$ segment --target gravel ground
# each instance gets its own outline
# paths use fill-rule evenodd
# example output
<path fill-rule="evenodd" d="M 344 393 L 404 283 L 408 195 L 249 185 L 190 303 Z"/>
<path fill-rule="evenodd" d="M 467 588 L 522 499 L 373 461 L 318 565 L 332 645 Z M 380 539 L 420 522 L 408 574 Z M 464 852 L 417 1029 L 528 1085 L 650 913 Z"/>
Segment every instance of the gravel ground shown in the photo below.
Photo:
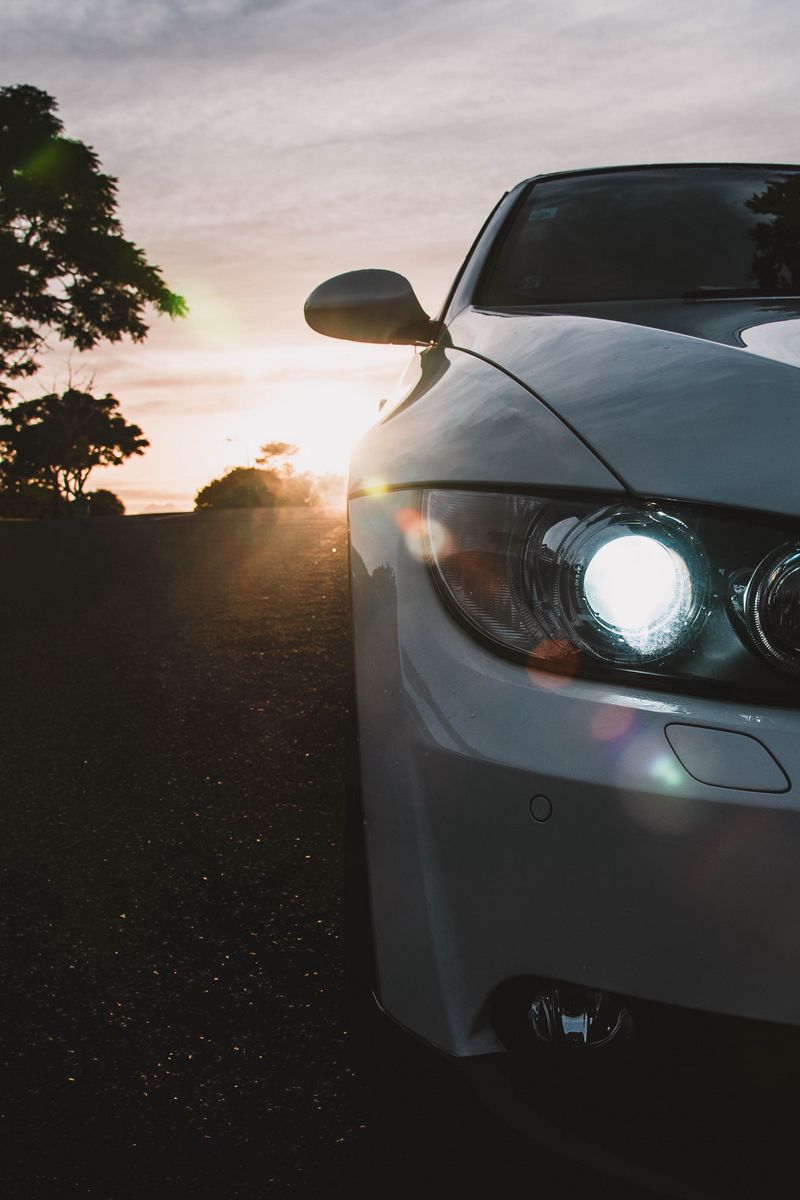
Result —
<path fill-rule="evenodd" d="M 340 967 L 341 834 L 349 696 L 346 535 L 342 516 L 319 511 L 281 510 L 49 525 L 6 523 L 0 526 L 5 684 L 0 705 L 3 737 L 2 872 L 7 895 L 0 910 L 5 1018 L 2 1097 L 4 1197 L 179 1197 L 524 1195 L 581 1196 L 598 1191 L 587 1174 L 517 1145 L 466 1102 L 425 1083 L 413 1098 L 382 1099 L 354 1080 L 347 1067 Z"/>

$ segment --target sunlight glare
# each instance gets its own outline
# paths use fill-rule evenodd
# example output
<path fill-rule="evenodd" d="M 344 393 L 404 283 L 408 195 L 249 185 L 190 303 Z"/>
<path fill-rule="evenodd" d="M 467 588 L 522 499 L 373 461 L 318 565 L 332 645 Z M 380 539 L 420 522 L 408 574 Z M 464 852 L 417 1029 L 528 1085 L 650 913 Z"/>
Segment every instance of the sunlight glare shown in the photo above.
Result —
<path fill-rule="evenodd" d="M 181 290 L 186 298 L 189 310 L 185 328 L 187 334 L 204 347 L 222 348 L 234 346 L 239 340 L 241 335 L 241 322 L 234 307 L 227 298 L 202 279 L 194 278 L 183 283 Z"/>

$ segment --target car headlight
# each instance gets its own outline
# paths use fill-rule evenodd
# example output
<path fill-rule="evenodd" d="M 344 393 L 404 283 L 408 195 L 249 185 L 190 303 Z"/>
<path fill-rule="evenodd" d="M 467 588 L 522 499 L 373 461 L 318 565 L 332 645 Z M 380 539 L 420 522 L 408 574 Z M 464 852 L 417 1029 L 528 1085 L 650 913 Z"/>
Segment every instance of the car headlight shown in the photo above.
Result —
<path fill-rule="evenodd" d="M 680 649 L 706 614 L 706 564 L 696 539 L 683 523 L 663 513 L 619 508 L 605 509 L 577 518 L 570 529 L 552 527 L 545 512 L 535 521 L 524 548 L 524 571 L 530 603 L 549 637 L 562 637 L 602 662 L 633 665 L 662 659 Z"/>
<path fill-rule="evenodd" d="M 611 505 L 580 499 L 431 489 L 422 495 L 422 519 L 426 557 L 442 596 L 453 612 L 484 642 L 535 667 L 571 673 L 629 678 L 632 673 L 661 685 L 739 692 L 754 690 L 792 701 L 800 692 L 791 675 L 800 672 L 800 542 L 791 540 L 791 523 L 730 515 L 688 505 L 652 503 Z"/>
<path fill-rule="evenodd" d="M 777 665 L 795 673 L 800 671 L 800 546 L 789 544 L 768 555 L 753 574 L 745 590 L 742 603 L 744 618 L 758 648 Z"/>

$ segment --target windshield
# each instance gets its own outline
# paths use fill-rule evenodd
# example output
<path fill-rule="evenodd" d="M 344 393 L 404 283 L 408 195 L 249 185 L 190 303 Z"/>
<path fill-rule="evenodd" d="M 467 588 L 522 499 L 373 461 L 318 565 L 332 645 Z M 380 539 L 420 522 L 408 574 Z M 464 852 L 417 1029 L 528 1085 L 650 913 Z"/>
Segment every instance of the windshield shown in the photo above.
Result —
<path fill-rule="evenodd" d="M 501 242 L 477 303 L 496 307 L 531 306 L 592 301 L 656 298 L 713 298 L 741 295 L 800 294 L 800 169 L 757 167 L 670 167 L 614 171 L 546 179 L 534 183 Z"/>

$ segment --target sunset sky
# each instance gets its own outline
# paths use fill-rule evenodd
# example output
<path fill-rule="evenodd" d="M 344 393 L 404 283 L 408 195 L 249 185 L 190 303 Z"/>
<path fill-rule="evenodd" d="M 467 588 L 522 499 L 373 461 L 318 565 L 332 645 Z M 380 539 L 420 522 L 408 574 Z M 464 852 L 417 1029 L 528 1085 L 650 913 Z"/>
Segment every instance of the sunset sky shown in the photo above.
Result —
<path fill-rule="evenodd" d="M 75 372 L 85 359 L 99 391 L 111 390 L 153 443 L 146 456 L 92 478 L 120 493 L 130 510 L 191 507 L 195 490 L 230 465 L 248 465 L 263 440 L 290 440 L 302 446 L 298 465 L 318 471 L 345 471 L 348 445 L 373 418 L 409 356 L 407 349 L 351 345 L 321 338 L 305 327 L 301 309 L 308 291 L 331 274 L 358 267 L 388 267 L 409 276 L 425 308 L 435 312 L 480 223 L 504 190 L 537 171 L 628 162 L 684 160 L 800 161 L 797 94 L 800 8 L 793 0 L 673 0 L 667 5 L 645 0 L 491 0 L 68 0 L 0 0 L 0 84 L 33 83 L 56 96 L 67 135 L 89 142 L 120 183 L 120 210 L 126 234 L 163 268 L 169 287 L 186 295 L 192 314 L 184 323 L 155 318 L 146 344 L 110 346 L 71 361 Z M 28 395 L 64 384 L 69 365 L 63 354 L 49 360 Z"/>

